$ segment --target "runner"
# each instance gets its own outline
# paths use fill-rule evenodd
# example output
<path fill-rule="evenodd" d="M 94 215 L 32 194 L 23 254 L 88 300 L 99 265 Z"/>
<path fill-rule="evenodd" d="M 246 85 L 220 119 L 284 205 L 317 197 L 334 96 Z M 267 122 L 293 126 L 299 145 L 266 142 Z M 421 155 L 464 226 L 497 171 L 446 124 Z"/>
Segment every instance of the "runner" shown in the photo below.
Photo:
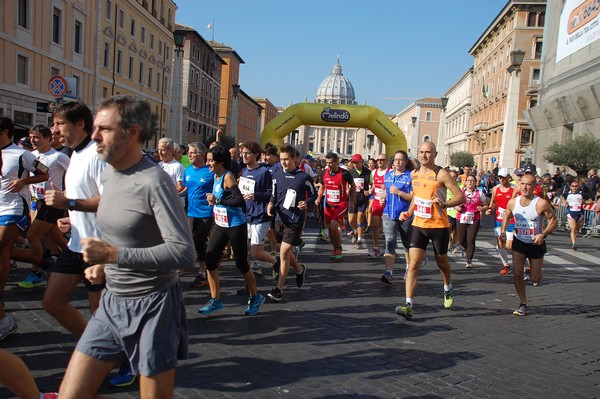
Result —
<path fill-rule="evenodd" d="M 325 199 L 325 224 L 329 231 L 330 238 L 333 248 L 331 259 L 338 262 L 342 260 L 342 244 L 341 227 L 349 206 L 353 207 L 355 203 L 356 193 L 356 189 L 355 184 L 350 172 L 340 167 L 338 154 L 330 151 L 326 156 L 327 169 L 325 170 L 323 178 L 323 184 L 319 190 L 318 196 L 315 202 L 316 206 L 320 206 L 324 197 Z M 350 198 L 347 196 L 350 192 Z"/>
<path fill-rule="evenodd" d="M 457 222 L 457 231 L 458 241 L 465 252 L 466 262 L 465 268 L 472 269 L 472 262 L 476 246 L 476 239 L 481 223 L 481 212 L 488 209 L 487 204 L 488 202 L 486 196 L 477 187 L 477 178 L 473 175 L 469 175 L 466 180 L 466 187 L 462 188 L 466 201 L 458 207 L 458 213 L 456 218 Z"/>
<path fill-rule="evenodd" d="M 385 174 L 390 171 L 387 154 L 383 153 L 378 155 L 376 160 L 378 165 L 377 169 L 372 171 L 370 179 L 370 193 L 371 197 L 369 201 L 370 215 L 370 219 L 369 226 L 371 230 L 373 242 L 373 247 L 368 254 L 371 257 L 376 257 L 380 256 L 379 244 L 381 232 L 381 219 L 385 205 L 385 200 L 382 205 L 381 201 L 384 197 L 386 188 L 384 182 Z"/>
<path fill-rule="evenodd" d="M 307 204 L 315 199 L 316 191 L 311 177 L 298 167 L 299 162 L 296 150 L 287 144 L 281 148 L 280 155 L 282 169 L 275 172 L 273 176 L 273 193 L 267 208 L 267 215 L 276 216 L 275 227 L 277 240 L 280 244 L 280 257 L 279 270 L 275 270 L 277 277 L 277 284 L 268 295 L 271 300 L 279 302 L 283 299 L 283 291 L 290 266 L 294 268 L 296 275 L 296 285 L 299 289 L 305 284 L 306 266 L 298 263 L 296 257 L 293 253 L 293 248 L 300 244 L 302 232 L 304 227 Z"/>
<path fill-rule="evenodd" d="M 492 189 L 492 195 L 489 208 L 485 213 L 490 216 L 493 208 L 495 213 L 494 229 L 494 233 L 497 239 L 497 250 L 502 263 L 501 275 L 506 275 L 511 273 L 511 268 L 508 259 L 507 250 L 511 250 L 512 246 L 514 229 L 514 218 L 511 218 L 506 230 L 506 241 L 500 240 L 500 234 L 502 225 L 508 204 L 509 200 L 513 197 L 514 188 L 511 184 L 511 178 L 510 173 L 507 168 L 501 168 L 498 173 L 500 180 L 500 184 L 496 186 Z"/>
<path fill-rule="evenodd" d="M 408 211 L 401 214 L 400 219 L 405 220 L 414 214 L 413 227 L 409 252 L 410 263 L 405 282 L 406 299 L 405 304 L 396 308 L 396 313 L 410 321 L 413 316 L 413 300 L 418 281 L 418 274 L 429 242 L 432 240 L 436 262 L 444 280 L 443 303 L 446 309 L 453 307 L 453 288 L 451 280 L 451 270 L 447 254 L 450 230 L 446 212 L 446 208 L 461 205 L 465 200 L 464 194 L 447 171 L 434 163 L 437 153 L 435 145 L 431 142 L 424 142 L 419 146 L 418 155 L 421 166 L 411 172 L 414 196 Z M 449 202 L 445 201 L 447 188 L 455 195 Z"/>
<path fill-rule="evenodd" d="M 456 229 L 457 227 L 457 218 L 458 211 L 457 207 L 448 207 L 447 210 L 448 219 L 451 227 L 450 242 L 448 251 L 454 254 L 461 252 L 459 248 L 457 233 Z M 456 182 L 458 178 L 458 174 L 456 170 L 450 170 L 449 173 L 451 177 Z M 452 199 L 453 195 L 451 191 L 447 189 L 446 203 Z M 460 188 L 462 189 L 464 187 L 458 182 Z"/>
<path fill-rule="evenodd" d="M 543 257 L 546 252 L 546 237 L 556 228 L 557 220 L 553 209 L 548 201 L 534 195 L 535 177 L 531 174 L 523 176 L 521 180 L 521 186 L 522 194 L 508 201 L 507 210 L 502 225 L 500 239 L 505 243 L 507 228 L 514 214 L 515 226 L 515 231 L 512 249 L 513 253 L 514 285 L 520 300 L 519 307 L 513 311 L 513 315 L 524 316 L 529 313 L 523 276 L 524 272 L 525 258 L 530 260 L 532 285 L 537 286 L 541 280 L 542 276 Z M 548 220 L 544 229 L 544 218 Z"/>
<path fill-rule="evenodd" d="M 365 214 L 368 204 L 370 177 L 371 171 L 364 166 L 363 157 L 359 154 L 354 154 L 351 160 L 354 167 L 350 172 L 356 188 L 355 203 L 350 208 L 348 214 L 348 221 L 354 233 L 352 236 L 352 243 L 356 243 L 356 249 L 363 249 L 363 233 L 366 225 Z"/>
<path fill-rule="evenodd" d="M 382 217 L 385 239 L 385 252 L 384 257 L 385 269 L 384 273 L 381 277 L 381 281 L 387 284 L 392 284 L 393 278 L 393 268 L 396 256 L 397 238 L 398 231 L 400 234 L 401 240 L 405 250 L 406 270 L 408 270 L 410 259 L 409 253 L 410 237 L 412 230 L 411 226 L 413 219 L 412 217 L 404 220 L 400 220 L 400 215 L 408 210 L 413 196 L 411 180 L 411 173 L 414 168 L 412 161 L 408 159 L 408 154 L 401 150 L 394 153 L 393 164 L 393 170 L 388 171 L 384 177 L 384 183 L 385 191 L 380 194 L 379 204 L 384 207 Z"/>
<path fill-rule="evenodd" d="M 570 230 L 570 236 L 572 243 L 572 250 L 577 252 L 576 238 L 581 228 L 583 220 L 583 206 L 584 198 L 580 189 L 579 182 L 575 179 L 570 184 L 570 192 L 564 195 L 562 199 L 563 206 L 566 206 L 567 210 L 567 220 Z"/>

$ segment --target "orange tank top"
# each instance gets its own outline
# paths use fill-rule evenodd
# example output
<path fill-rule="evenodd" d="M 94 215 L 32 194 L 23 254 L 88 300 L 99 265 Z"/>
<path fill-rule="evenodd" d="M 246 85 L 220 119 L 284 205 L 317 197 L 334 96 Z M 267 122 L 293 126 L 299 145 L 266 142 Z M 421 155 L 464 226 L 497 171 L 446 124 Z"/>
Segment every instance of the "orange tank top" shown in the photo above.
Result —
<path fill-rule="evenodd" d="M 438 204 L 433 204 L 432 200 L 438 197 L 444 202 L 446 198 L 446 186 L 437 181 L 437 175 L 441 167 L 437 166 L 435 170 L 431 170 L 426 172 L 422 172 L 418 169 L 413 172 L 412 177 L 412 181 L 414 196 L 414 206 L 413 211 L 415 216 L 412 225 L 416 227 L 425 228 L 446 228 L 450 227 L 446 211 Z"/>

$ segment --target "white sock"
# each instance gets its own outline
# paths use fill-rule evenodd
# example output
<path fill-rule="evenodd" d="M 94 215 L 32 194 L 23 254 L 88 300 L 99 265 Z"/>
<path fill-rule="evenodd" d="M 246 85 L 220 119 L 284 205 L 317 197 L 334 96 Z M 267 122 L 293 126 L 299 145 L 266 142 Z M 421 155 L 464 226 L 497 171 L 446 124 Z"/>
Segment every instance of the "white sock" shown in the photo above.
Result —
<path fill-rule="evenodd" d="M 444 283 L 444 289 L 446 292 L 451 290 L 453 288 L 452 284 L 446 285 Z"/>
<path fill-rule="evenodd" d="M 505 248 L 501 248 L 497 247 L 497 250 L 503 265 L 504 266 L 510 265 L 509 264 L 507 254 L 507 252 Z"/>
<path fill-rule="evenodd" d="M 413 298 L 406 298 L 405 302 L 411 306 L 412 308 L 413 304 Z"/>

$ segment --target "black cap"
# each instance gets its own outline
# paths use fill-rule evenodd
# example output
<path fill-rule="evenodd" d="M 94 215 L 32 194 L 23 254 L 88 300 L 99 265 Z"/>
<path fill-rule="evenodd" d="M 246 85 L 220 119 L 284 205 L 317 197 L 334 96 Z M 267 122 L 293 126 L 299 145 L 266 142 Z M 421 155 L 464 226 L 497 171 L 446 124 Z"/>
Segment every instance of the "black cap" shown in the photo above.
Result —
<path fill-rule="evenodd" d="M 531 163 L 530 163 L 526 165 L 525 166 L 523 169 L 524 173 L 528 173 L 535 174 L 537 173 L 537 169 L 535 165 Z"/>

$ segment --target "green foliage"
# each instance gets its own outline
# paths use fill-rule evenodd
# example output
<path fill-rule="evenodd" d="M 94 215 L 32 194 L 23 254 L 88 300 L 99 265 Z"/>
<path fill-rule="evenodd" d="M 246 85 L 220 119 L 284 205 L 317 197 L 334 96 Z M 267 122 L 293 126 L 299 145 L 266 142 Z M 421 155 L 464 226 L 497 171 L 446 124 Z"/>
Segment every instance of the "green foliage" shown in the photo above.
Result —
<path fill-rule="evenodd" d="M 545 160 L 557 166 L 567 166 L 575 171 L 579 177 L 585 176 L 590 168 L 600 166 L 600 140 L 589 134 L 574 137 L 574 139 L 563 144 L 556 142 L 553 143 L 546 148 Z"/>
<path fill-rule="evenodd" d="M 459 168 L 462 168 L 466 166 L 473 167 L 475 163 L 473 155 L 467 151 L 461 151 L 450 154 L 450 164 Z"/>

